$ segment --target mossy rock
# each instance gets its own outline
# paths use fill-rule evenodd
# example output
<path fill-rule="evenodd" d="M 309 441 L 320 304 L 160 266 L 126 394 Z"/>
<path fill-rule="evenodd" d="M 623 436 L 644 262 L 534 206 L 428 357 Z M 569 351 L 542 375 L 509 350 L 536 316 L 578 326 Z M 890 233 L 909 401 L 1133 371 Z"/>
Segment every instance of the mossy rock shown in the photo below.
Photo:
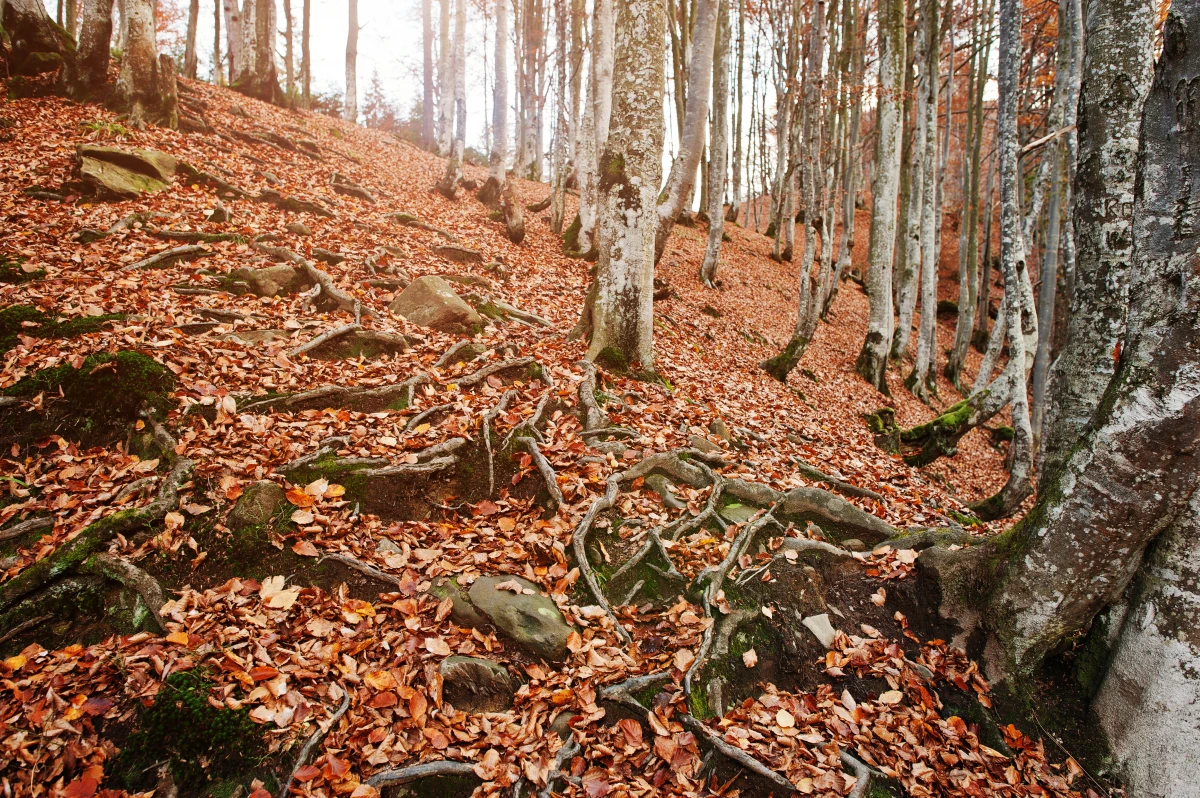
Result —
<path fill-rule="evenodd" d="M 54 52 L 31 52 L 15 71 L 15 74 L 26 76 L 40 75 L 56 71 L 64 65 L 64 59 L 61 54 Z"/>
<path fill-rule="evenodd" d="M 45 394 L 47 398 L 40 422 L 31 422 L 27 413 L 17 407 L 18 418 L 11 411 L 0 417 L 0 439 L 33 438 L 55 433 L 93 444 L 123 429 L 144 410 L 162 415 L 175 403 L 168 393 L 174 388 L 174 378 L 170 371 L 145 354 L 131 351 L 98 353 L 88 356 L 78 369 L 68 364 L 40 370 L 4 390 L 2 395 L 24 398 Z"/>
<path fill-rule="evenodd" d="M 213 685 L 202 671 L 186 671 L 172 674 L 160 689 L 152 705 L 141 712 L 137 727 L 120 755 L 116 768 L 129 790 L 152 789 L 157 776 L 155 764 L 166 762 L 177 785 L 183 794 L 199 794 L 211 785 L 230 779 L 248 780 L 267 756 L 267 746 L 262 731 L 250 717 L 248 710 L 217 709 L 208 702 L 208 694 Z"/>

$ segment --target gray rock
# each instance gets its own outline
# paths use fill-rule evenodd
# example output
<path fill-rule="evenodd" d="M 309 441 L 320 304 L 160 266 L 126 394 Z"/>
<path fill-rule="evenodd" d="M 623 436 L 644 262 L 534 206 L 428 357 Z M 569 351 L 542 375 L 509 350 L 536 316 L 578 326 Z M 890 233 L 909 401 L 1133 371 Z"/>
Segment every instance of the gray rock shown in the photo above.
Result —
<path fill-rule="evenodd" d="M 472 334 L 483 326 L 483 320 L 475 310 L 458 296 L 446 281 L 438 277 L 426 276 L 414 280 L 393 300 L 389 307 L 391 312 L 402 316 L 412 323 L 446 332 Z"/>
<path fill-rule="evenodd" d="M 702 436 L 693 434 L 689 436 L 689 446 L 702 452 L 711 453 L 721 452 L 721 450 L 719 446 L 706 438 Z"/>
<path fill-rule="evenodd" d="M 802 620 L 802 624 L 812 632 L 815 637 L 827 648 L 831 647 L 834 641 L 836 631 L 831 624 L 829 620 L 828 614 L 823 613 L 821 614 L 807 617 Z"/>
<path fill-rule="evenodd" d="M 645 478 L 644 484 L 660 496 L 664 505 L 669 508 L 674 509 L 683 509 L 687 507 L 686 503 L 681 501 L 674 493 L 672 484 L 667 478 L 660 474 L 652 474 Z"/>
<path fill-rule="evenodd" d="M 240 529 L 268 524 L 287 502 L 285 491 L 278 484 L 268 481 L 259 481 L 245 489 L 228 516 L 227 523 L 231 528 Z"/>
<path fill-rule="evenodd" d="M 246 267 L 239 268 L 232 273 L 233 278 L 245 282 L 249 287 L 251 293 L 261 297 L 284 295 L 292 291 L 300 280 L 295 268 L 287 264 L 276 264 L 268 267 L 257 269 Z"/>
<path fill-rule="evenodd" d="M 851 552 L 859 552 L 864 551 L 866 547 L 863 541 L 857 538 L 850 538 L 841 542 L 841 546 Z"/>
<path fill-rule="evenodd" d="M 165 189 L 173 179 L 177 162 L 173 156 L 159 151 L 140 149 L 125 149 L 84 144 L 77 147 L 77 172 L 80 178 L 101 196 L 122 199 L 133 199 L 147 193 L 153 193 Z"/>
<path fill-rule="evenodd" d="M 215 207 L 207 216 L 207 221 L 215 223 L 226 223 L 232 220 L 232 213 L 219 201 L 217 201 Z"/>
<path fill-rule="evenodd" d="M 519 684 L 500 663 L 485 659 L 462 656 L 449 656 L 440 663 L 439 671 L 443 679 L 444 697 L 457 709 L 467 713 L 500 712 L 510 709 Z"/>
<path fill-rule="evenodd" d="M 286 224 L 285 228 L 290 234 L 301 236 L 311 236 L 312 232 L 306 225 L 296 222 Z"/>
<path fill-rule="evenodd" d="M 727 442 L 732 442 L 733 438 L 725 423 L 720 418 L 712 420 L 708 428 L 710 433 Z"/>
<path fill-rule="evenodd" d="M 501 631 L 531 653 L 552 662 L 562 662 L 570 654 L 566 644 L 572 629 L 552 600 L 541 593 L 540 587 L 517 576 L 499 576 L 495 577 L 481 577 L 474 582 L 468 593 L 471 603 Z M 508 589 L 497 589 L 497 585 L 515 581 L 523 590 L 519 595 Z"/>
<path fill-rule="evenodd" d="M 313 258 L 319 261 L 332 265 L 336 265 L 345 261 L 347 256 L 320 248 L 314 247 L 312 251 Z"/>
<path fill-rule="evenodd" d="M 475 628 L 485 628 L 490 625 L 487 618 L 474 607 L 467 593 L 457 582 L 456 578 L 446 577 L 441 577 L 434 580 L 429 590 L 429 594 L 442 601 L 449 597 L 452 602 L 451 619 L 460 626 Z"/>
<path fill-rule="evenodd" d="M 229 107 L 228 112 L 232 115 L 247 119 L 251 118 L 249 113 L 239 104 L 235 103 Z"/>
<path fill-rule="evenodd" d="M 273 172 L 265 171 L 261 173 L 265 181 L 270 185 L 274 186 L 280 184 L 280 180 Z"/>
<path fill-rule="evenodd" d="M 382 538 L 377 545 L 377 553 L 384 556 L 391 555 L 402 555 L 402 549 L 394 542 L 387 538 Z"/>
<path fill-rule="evenodd" d="M 735 523 L 739 524 L 746 523 L 758 513 L 759 508 L 752 505 L 734 503 L 718 507 L 718 515 L 729 523 Z"/>
<path fill-rule="evenodd" d="M 559 713 L 551 723 L 549 729 L 559 735 L 564 742 L 572 735 L 572 729 L 569 722 L 574 718 L 578 716 L 578 713 L 568 710 Z"/>

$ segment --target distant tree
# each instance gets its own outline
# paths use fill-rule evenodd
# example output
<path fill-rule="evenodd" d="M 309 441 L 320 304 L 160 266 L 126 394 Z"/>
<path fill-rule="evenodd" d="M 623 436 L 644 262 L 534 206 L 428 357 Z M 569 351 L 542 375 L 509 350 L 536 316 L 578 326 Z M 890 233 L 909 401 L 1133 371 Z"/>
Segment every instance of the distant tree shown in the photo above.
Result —
<path fill-rule="evenodd" d="M 373 74 L 363 101 L 362 112 L 366 128 L 381 130 L 387 132 L 395 132 L 399 126 L 397 110 L 385 93 L 380 77 L 377 71 Z"/>
<path fill-rule="evenodd" d="M 196 45 L 197 29 L 199 18 L 199 0 L 190 0 L 188 17 L 183 74 L 185 78 L 195 79 L 197 74 L 197 52 Z"/>
<path fill-rule="evenodd" d="M 348 9 L 349 13 L 348 22 L 348 31 L 345 63 L 346 87 L 344 115 L 348 121 L 356 122 L 358 114 L 357 97 L 357 48 L 359 28 L 358 19 L 358 0 L 349 0 Z"/>

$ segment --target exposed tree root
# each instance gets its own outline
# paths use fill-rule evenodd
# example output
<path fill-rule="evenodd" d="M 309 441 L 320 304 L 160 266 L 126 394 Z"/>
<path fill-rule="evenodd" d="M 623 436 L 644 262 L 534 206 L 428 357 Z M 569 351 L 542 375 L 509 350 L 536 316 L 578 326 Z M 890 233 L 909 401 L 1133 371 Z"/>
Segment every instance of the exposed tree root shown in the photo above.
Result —
<path fill-rule="evenodd" d="M 540 450 L 535 439 L 531 437 L 520 437 L 515 440 L 524 446 L 532 457 L 533 461 L 544 481 L 556 511 L 565 505 L 565 499 L 557 482 L 555 470 Z"/>
<path fill-rule="evenodd" d="M 492 422 L 506 409 L 508 404 L 516 395 L 515 391 L 509 390 L 504 393 L 494 407 L 483 416 L 481 424 L 481 434 L 484 444 L 488 473 L 488 496 L 493 495 L 495 488 L 494 454 L 491 437 Z"/>
<path fill-rule="evenodd" d="M 273 410 L 292 412 L 335 408 L 367 413 L 378 412 L 400 403 L 407 407 L 413 403 L 415 387 L 431 382 L 428 375 L 421 373 L 396 384 L 368 389 L 337 386 L 325 386 L 300 393 L 248 402 L 239 409 L 244 412 L 261 413 Z"/>
<path fill-rule="evenodd" d="M 810 479 L 827 483 L 839 492 L 851 496 L 866 498 L 876 501 L 883 502 L 885 498 L 880 494 L 871 490 L 857 486 L 826 474 L 814 466 L 797 457 L 793 457 L 792 460 L 801 474 Z"/>
<path fill-rule="evenodd" d="M 54 616 L 50 614 L 43 614 L 24 621 L 15 626 L 0 636 L 0 644 L 2 644 L 32 629 L 53 618 Z"/>
<path fill-rule="evenodd" d="M 335 713 L 331 716 L 327 725 L 323 729 L 319 726 L 308 739 L 297 757 L 292 770 L 280 793 L 280 798 L 287 798 L 290 794 L 292 785 L 295 781 L 297 773 L 309 760 L 319 745 L 347 711 L 350 705 L 350 697 L 349 692 L 342 688 L 343 696 L 341 704 Z"/>
<path fill-rule="evenodd" d="M 160 633 L 166 632 L 161 619 L 160 610 L 166 602 L 165 594 L 157 580 L 146 572 L 124 559 L 103 553 L 93 555 L 81 564 L 78 569 L 81 573 L 90 573 L 116 581 L 137 592 L 148 610 L 154 626 Z"/>
<path fill-rule="evenodd" d="M 198 245 L 185 245 L 166 250 L 131 264 L 125 267 L 130 270 L 157 269 L 165 268 L 177 262 L 191 260 L 212 254 L 212 251 Z"/>
<path fill-rule="evenodd" d="M 598 514 L 611 508 L 615 502 L 619 492 L 620 473 L 609 477 L 605 496 L 595 499 L 573 534 L 572 546 L 576 561 L 586 585 L 599 606 L 603 609 L 614 625 L 614 630 L 624 643 L 632 642 L 632 637 L 620 623 L 612 609 L 602 589 L 588 560 L 586 548 L 586 537 Z"/>
<path fill-rule="evenodd" d="M 372 787 L 379 788 L 407 784 L 424 778 L 442 776 L 469 776 L 474 775 L 474 767 L 467 763 L 449 760 L 428 762 L 399 769 L 386 771 L 378 774 L 368 779 L 367 784 Z"/>
<path fill-rule="evenodd" d="M 357 323 L 351 323 L 327 331 L 316 336 L 306 343 L 293 349 L 288 352 L 288 358 L 295 357 L 309 352 L 327 342 L 348 334 L 362 329 L 361 325 Z"/>
<path fill-rule="evenodd" d="M 531 436 L 539 442 L 544 440 L 538 426 L 552 396 L 548 392 L 543 394 L 530 417 L 521 421 L 511 430 L 501 445 L 501 449 L 508 449 L 512 441 L 519 437 Z"/>
<path fill-rule="evenodd" d="M 846 798 L 866 798 L 872 782 L 873 772 L 867 765 L 852 755 L 843 751 L 840 755 L 841 762 L 852 770 L 856 777 L 856 784 Z"/>
<path fill-rule="evenodd" d="M 560 779 L 570 779 L 569 766 L 572 760 L 581 750 L 581 745 L 572 737 L 567 739 L 558 752 L 547 776 L 547 786 L 538 794 L 538 798 L 553 798 L 555 783 Z"/>
<path fill-rule="evenodd" d="M 339 553 L 323 555 L 318 562 L 323 562 L 327 560 L 337 562 L 370 578 L 395 587 L 400 587 L 400 579 L 354 557 Z"/>
<path fill-rule="evenodd" d="M 452 403 L 446 403 L 431 407 L 413 416 L 407 423 L 405 427 L 405 432 L 410 431 L 421 424 L 428 418 L 439 413 L 447 412 L 451 410 L 456 406 Z"/>
<path fill-rule="evenodd" d="M 509 359 L 486 366 L 470 374 L 452 380 L 460 387 L 472 387 L 484 381 L 489 377 L 509 370 L 528 367 L 536 362 L 535 357 L 525 356 L 519 358 Z"/>
<path fill-rule="evenodd" d="M 53 529 L 55 522 L 54 517 L 39 517 L 30 519 L 16 524 L 6 529 L 0 531 L 0 541 L 5 541 L 25 536 L 34 532 Z"/>
<path fill-rule="evenodd" d="M 361 318 L 376 318 L 375 314 L 363 306 L 361 302 L 336 286 L 329 274 L 317 268 L 313 262 L 286 248 L 272 246 L 256 241 L 252 245 L 255 249 L 279 260 L 289 262 L 300 268 L 307 276 L 309 280 L 319 286 L 322 294 L 334 302 L 338 308 L 353 315 L 357 324 Z"/>
<path fill-rule="evenodd" d="M 424 222 L 414 215 L 404 212 L 394 212 L 396 213 L 387 214 L 385 218 L 402 225 L 408 227 L 425 230 L 437 234 L 451 242 L 456 242 L 457 238 L 453 233 Z"/>

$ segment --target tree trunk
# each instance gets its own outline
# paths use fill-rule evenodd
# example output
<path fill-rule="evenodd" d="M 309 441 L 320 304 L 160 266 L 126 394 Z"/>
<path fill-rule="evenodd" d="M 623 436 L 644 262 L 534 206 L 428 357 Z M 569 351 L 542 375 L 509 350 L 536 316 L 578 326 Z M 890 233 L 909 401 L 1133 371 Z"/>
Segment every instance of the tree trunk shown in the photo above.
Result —
<path fill-rule="evenodd" d="M 711 81 L 715 37 L 716 33 L 718 0 L 696 0 L 694 31 L 692 37 L 691 59 L 687 78 L 688 90 L 685 121 L 680 134 L 679 155 L 674 161 L 658 209 L 658 220 L 655 235 L 655 261 L 660 258 L 676 219 L 692 192 L 700 159 L 703 152 L 708 113 L 708 87 Z"/>
<path fill-rule="evenodd" d="M 738 0 L 737 13 L 738 26 L 734 89 L 735 93 L 735 114 L 733 126 L 733 146 L 731 170 L 730 203 L 724 220 L 738 224 L 740 214 L 743 160 L 743 118 L 744 96 L 743 80 L 745 43 L 745 0 Z"/>
<path fill-rule="evenodd" d="M 868 258 L 867 289 L 870 306 L 868 331 L 856 365 L 859 375 L 887 395 L 886 369 L 894 326 L 891 285 L 891 273 L 896 231 L 896 207 L 902 126 L 901 112 L 905 51 L 904 29 L 905 19 L 903 0 L 881 0 L 880 18 L 878 23 L 880 56 L 874 163 L 872 186 L 873 201 Z"/>
<path fill-rule="evenodd" d="M 495 64 L 495 78 L 493 90 L 492 147 L 489 156 L 489 177 L 477 196 L 479 200 L 490 207 L 499 207 L 501 194 L 506 182 L 507 124 L 507 57 L 508 37 L 507 0 L 502 0 L 496 4 L 496 35 L 494 52 Z"/>
<path fill-rule="evenodd" d="M 127 114 L 132 125 L 136 127 L 158 120 L 171 113 L 174 109 L 162 109 L 159 91 L 158 69 L 155 36 L 153 0 L 126 0 L 126 20 L 125 24 L 127 40 L 113 99 L 113 106 Z"/>
<path fill-rule="evenodd" d="M 63 22 L 64 28 L 70 37 L 75 38 L 78 30 L 78 0 L 66 0 L 65 7 L 65 18 Z"/>
<path fill-rule="evenodd" d="M 599 188 L 598 159 L 607 141 L 612 104 L 614 22 L 612 0 L 595 0 L 593 7 L 591 78 L 588 87 L 587 107 L 584 113 L 584 137 L 590 125 L 592 133 L 590 140 L 584 140 L 580 155 L 580 225 L 577 248 L 580 253 L 597 252 L 599 246 L 596 237 L 596 224 L 599 213 Z"/>
<path fill-rule="evenodd" d="M 214 14 L 213 65 L 212 81 L 214 85 L 224 85 L 223 72 L 221 66 L 222 61 L 221 46 L 222 18 L 222 10 L 221 3 L 214 2 L 213 7 Z"/>
<path fill-rule="evenodd" d="M 910 69 L 906 69 L 906 83 L 904 112 L 905 142 L 901 160 L 900 219 L 903 237 L 895 255 L 893 283 L 897 317 L 890 353 L 892 359 L 899 360 L 907 355 L 918 293 L 922 249 L 931 247 L 932 241 L 923 238 L 922 220 L 926 189 L 924 163 L 928 130 L 925 114 L 930 82 L 927 50 L 936 47 L 936 43 L 930 40 L 930 25 L 936 26 L 937 7 L 931 9 L 925 0 L 916 0 L 913 6 L 920 6 L 914 39 L 913 62 L 921 73 L 914 92 L 911 88 Z M 915 124 L 909 110 L 914 93 L 917 98 Z M 930 24 L 928 19 L 931 14 L 936 20 Z M 936 77 L 931 83 L 936 86 Z"/>
<path fill-rule="evenodd" d="M 285 30 L 285 93 L 289 106 L 294 103 L 295 95 L 294 30 L 292 8 L 292 0 L 284 0 Z"/>
<path fill-rule="evenodd" d="M 84 0 L 80 33 L 73 72 L 73 94 L 81 99 L 89 97 L 106 83 L 112 46 L 113 10 L 113 0 Z"/>
<path fill-rule="evenodd" d="M 568 88 L 569 55 L 565 46 L 569 22 L 567 10 L 563 0 L 556 0 L 555 7 L 556 29 L 556 83 L 555 87 L 556 117 L 553 143 L 551 209 L 550 231 L 556 235 L 561 235 L 563 230 L 567 181 L 569 128 L 568 119 Z"/>
<path fill-rule="evenodd" d="M 274 45 L 276 33 L 273 17 L 274 0 L 247 0 L 240 22 L 242 32 L 241 51 L 241 62 L 237 71 L 238 76 L 235 86 L 239 92 L 266 102 L 279 103 L 281 92 L 278 83 Z"/>
<path fill-rule="evenodd" d="M 583 86 L 584 32 L 584 21 L 586 17 L 586 0 L 570 0 L 570 19 L 569 82 L 570 90 L 568 120 L 568 159 L 573 171 L 574 182 L 578 184 L 578 172 L 577 168 L 580 127 L 579 112 L 584 92 Z"/>
<path fill-rule="evenodd" d="M 1042 440 L 1048 377 L 1054 328 L 1054 316 L 1058 275 L 1058 258 L 1062 225 L 1060 201 L 1062 180 L 1059 155 L 1061 143 L 1053 142 L 1044 157 L 1055 160 L 1048 205 L 1046 239 L 1043 255 L 1038 302 L 1038 320 L 1039 337 L 1032 375 L 1032 427 L 1035 442 Z M 1069 72 L 1064 58 L 1059 67 L 1064 76 Z M 1063 19 L 1060 30 L 1066 31 L 1067 27 Z M 1060 52 L 1068 48 L 1061 46 L 1061 41 Z"/>
<path fill-rule="evenodd" d="M 666 31 L 662 4 L 657 0 L 627 0 L 619 4 L 617 16 L 612 116 L 607 143 L 599 163 L 601 207 L 600 248 L 593 313 L 593 334 L 587 357 L 641 364 L 641 369 L 653 369 L 653 280 L 658 187 L 661 181 L 663 133 L 662 102 L 664 67 L 660 43 Z"/>
<path fill-rule="evenodd" d="M 301 45 L 301 53 L 303 82 L 302 86 L 303 98 L 305 108 L 311 107 L 311 0 L 303 0 L 303 29 Z"/>
<path fill-rule="evenodd" d="M 348 31 L 345 58 L 345 83 L 346 87 L 344 107 L 344 118 L 353 123 L 357 123 L 358 113 L 357 82 L 357 52 L 359 28 L 358 19 L 358 0 L 348 0 Z"/>
<path fill-rule="evenodd" d="M 1187 796 L 1195 793 L 1194 763 L 1200 760 L 1200 736 L 1196 732 L 1196 708 L 1200 703 L 1200 682 L 1195 677 L 1200 668 L 1200 589 L 1195 576 L 1200 572 L 1200 492 L 1194 492 L 1188 508 L 1180 513 L 1174 524 L 1155 541 L 1144 560 L 1116 638 L 1116 646 L 1093 707 L 1131 795 L 1162 796 Z"/>
<path fill-rule="evenodd" d="M 729 132 L 729 105 L 731 37 L 728 0 L 720 0 L 718 10 L 718 29 L 715 42 L 713 88 L 713 112 L 710 138 L 711 142 L 711 160 L 708 172 L 707 211 L 709 222 L 708 239 L 699 277 L 705 286 L 714 289 L 725 220 L 723 201 L 727 165 L 726 160 Z"/>
<path fill-rule="evenodd" d="M 185 44 L 184 67 L 184 77 L 194 80 L 197 75 L 197 51 L 196 42 L 200 5 L 199 0 L 190 0 Z"/>
<path fill-rule="evenodd" d="M 228 64 L 228 81 L 231 86 L 236 81 L 241 63 L 241 44 L 242 40 L 241 21 L 241 10 L 238 4 L 238 0 L 223 0 L 226 36 L 226 56 Z"/>
<path fill-rule="evenodd" d="M 453 148 L 454 79 L 453 72 L 453 59 L 450 41 L 451 21 L 451 0 L 440 0 L 439 36 L 438 92 L 439 104 L 437 139 L 437 154 L 448 158 Z"/>
<path fill-rule="evenodd" d="M 1 27 L 9 41 L 9 60 L 8 67 L 10 75 L 36 74 L 45 70 L 48 63 L 55 62 L 60 66 L 67 66 L 72 54 L 73 44 L 63 34 L 63 30 L 57 26 L 47 12 L 41 0 L 6 0 L 0 6 L 2 13 Z"/>
<path fill-rule="evenodd" d="M 1147 0 L 1094 0 L 1088 6 L 1086 46 L 1081 76 L 1078 163 L 1074 188 L 1074 221 L 1076 252 L 1074 288 L 1065 341 L 1050 378 L 1049 401 L 1041 450 L 1040 485 L 1043 491 L 1086 430 L 1115 369 L 1117 348 L 1124 337 L 1129 296 L 1130 269 L 1135 245 L 1132 228 L 1139 111 L 1151 86 L 1153 50 L 1151 45 L 1155 6 Z"/>
<path fill-rule="evenodd" d="M 1200 121 L 1192 104 L 1177 102 L 1177 89 L 1200 79 L 1200 47 L 1194 39 L 1200 6 L 1195 0 L 1176 0 L 1165 23 L 1163 50 L 1143 113 L 1135 183 L 1132 232 L 1133 248 L 1128 326 L 1116 370 L 1099 403 L 1092 423 L 1024 520 L 998 541 L 957 561 L 978 566 L 976 578 L 946 582 L 959 585 L 957 599 L 979 607 L 978 580 L 991 581 L 995 587 L 982 604 L 989 634 L 1002 647 L 1007 674 L 1017 677 L 1030 673 L 1053 647 L 1086 627 L 1101 609 L 1118 601 L 1140 566 L 1147 544 L 1177 524 L 1196 529 L 1187 515 L 1200 478 L 1200 385 L 1195 372 L 1200 356 L 1200 270 L 1195 268 L 1196 208 L 1189 200 L 1192 177 L 1200 164 Z M 1191 763 L 1158 761 L 1178 774 Z M 940 573 L 956 559 L 933 555 Z M 1088 39 L 1089 58 L 1104 42 L 1104 38 Z M 1088 116 L 1095 111 L 1094 100 L 1083 106 Z"/>
<path fill-rule="evenodd" d="M 937 244 L 938 156 L 938 119 L 940 47 L 937 0 L 926 0 L 926 51 L 919 88 L 918 115 L 917 125 L 924 130 L 915 135 L 915 141 L 924 145 L 924 152 L 920 154 L 921 174 L 920 241 L 920 326 L 914 367 L 905 384 L 913 394 L 927 404 L 931 401 L 931 389 L 936 389 L 938 248 Z M 953 52 L 951 52 L 951 71 L 953 67 Z M 893 346 L 893 356 L 898 351 Z"/>
<path fill-rule="evenodd" d="M 434 133 L 434 70 L 432 14 L 432 0 L 422 0 L 423 83 L 421 141 L 423 147 L 432 150 L 435 142 Z M 501 60 L 500 51 L 507 47 L 507 36 L 503 37 L 497 36 L 497 62 Z M 503 13 L 507 13 L 507 0 L 502 0 L 497 7 L 497 18 L 502 13 L 500 6 L 504 7 Z"/>
<path fill-rule="evenodd" d="M 437 186 L 438 191 L 448 198 L 453 200 L 457 195 L 457 188 L 462 176 L 462 163 L 465 150 L 466 118 L 465 99 L 465 42 L 466 8 L 465 0 L 456 0 L 455 16 L 454 45 L 451 70 L 454 77 L 453 94 L 453 116 L 455 123 L 452 145 L 444 174 Z"/>
<path fill-rule="evenodd" d="M 845 36 L 854 43 L 851 58 L 851 72 L 847 83 L 850 102 L 849 128 L 847 137 L 846 168 L 843 173 L 843 220 L 838 247 L 837 263 L 830 288 L 825 297 L 821 317 L 826 318 L 839 289 L 842 278 L 851 264 L 855 238 L 855 201 L 858 185 L 858 156 L 861 121 L 862 95 L 862 77 L 864 73 L 865 31 L 867 20 L 865 11 L 861 23 L 856 22 L 858 0 L 847 0 L 847 18 Z"/>

